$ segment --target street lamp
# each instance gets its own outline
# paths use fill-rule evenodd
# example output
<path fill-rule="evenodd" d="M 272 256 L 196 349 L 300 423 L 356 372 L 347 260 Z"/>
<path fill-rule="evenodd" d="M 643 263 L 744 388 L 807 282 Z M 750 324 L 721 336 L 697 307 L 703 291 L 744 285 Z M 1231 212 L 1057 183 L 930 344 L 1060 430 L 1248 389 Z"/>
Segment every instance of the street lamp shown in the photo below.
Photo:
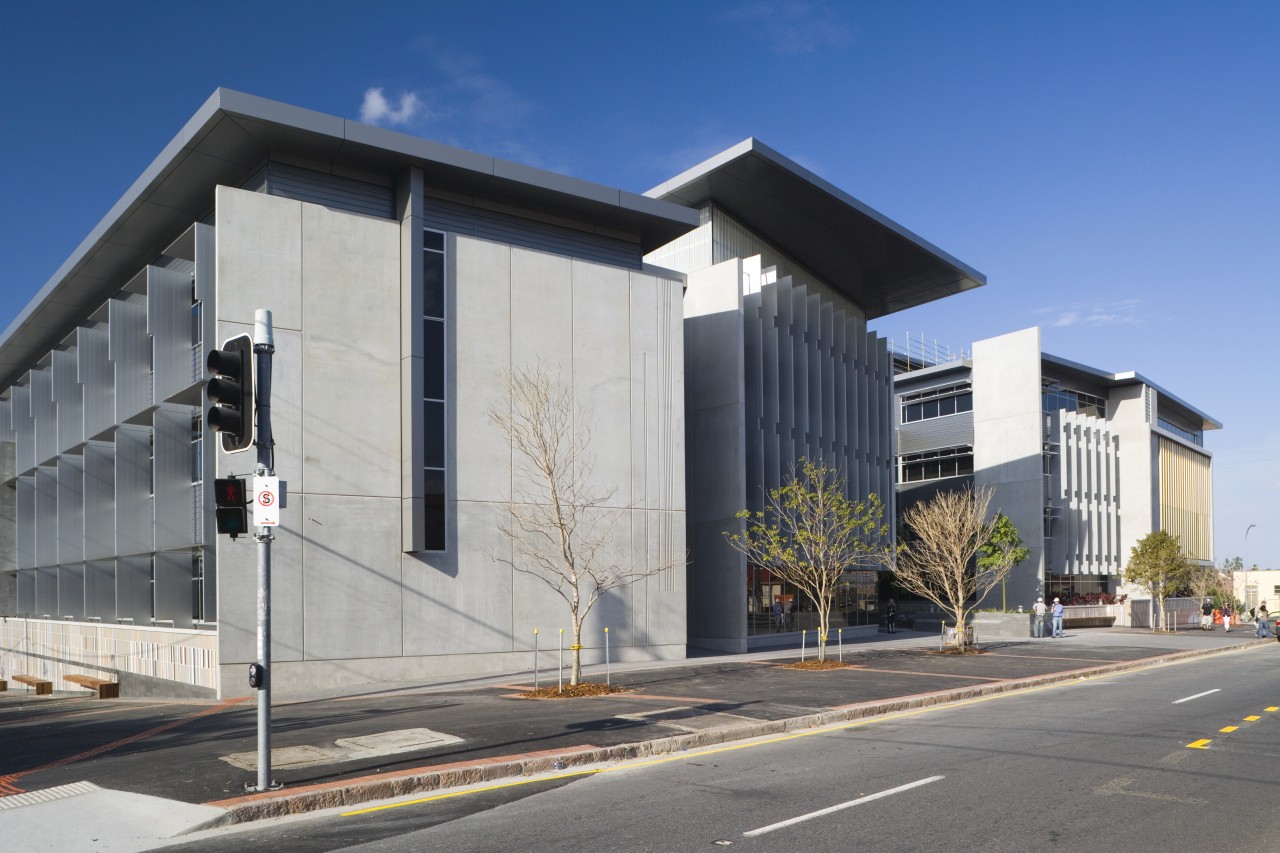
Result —
<path fill-rule="evenodd" d="M 1249 532 L 1257 525 L 1252 522 L 1246 529 L 1244 537 L 1244 570 L 1248 571 L 1250 567 L 1247 558 L 1247 539 Z"/>

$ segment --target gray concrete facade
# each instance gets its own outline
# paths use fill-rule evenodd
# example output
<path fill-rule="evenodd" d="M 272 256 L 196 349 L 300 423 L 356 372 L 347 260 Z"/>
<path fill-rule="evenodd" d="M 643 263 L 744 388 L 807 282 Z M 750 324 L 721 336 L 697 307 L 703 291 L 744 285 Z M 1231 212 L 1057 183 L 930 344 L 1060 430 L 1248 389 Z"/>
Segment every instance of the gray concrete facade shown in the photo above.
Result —
<path fill-rule="evenodd" d="M 744 651 L 754 642 L 775 642 L 773 635 L 751 630 L 768 621 L 769 601 L 748 582 L 754 567 L 726 543 L 726 534 L 741 528 L 736 512 L 762 509 L 768 490 L 778 488 L 804 458 L 839 470 L 854 501 L 875 493 L 891 508 L 894 494 L 893 466 L 892 367 L 885 342 L 867 329 L 867 318 L 984 284 L 978 274 L 757 141 L 747 140 L 650 192 L 699 207 L 700 227 L 646 256 L 650 262 L 680 270 L 689 276 L 685 304 L 687 450 L 690 644 L 722 651 Z M 901 253 L 885 249 L 902 241 Z"/>
<path fill-rule="evenodd" d="M 256 646 L 256 543 L 216 536 L 204 493 L 214 477 L 252 474 L 254 453 L 227 454 L 202 422 L 204 358 L 230 336 L 252 332 L 255 308 L 272 310 L 276 345 L 272 406 L 276 472 L 288 485 L 272 549 L 273 685 L 278 695 L 339 684 L 517 670 L 531 666 L 535 628 L 550 648 L 568 610 L 545 588 L 501 563 L 496 509 L 512 495 L 512 452 L 486 415 L 507 399 L 502 370 L 538 362 L 552 365 L 590 412 L 598 485 L 614 491 L 609 559 L 623 565 L 673 567 L 610 594 L 595 607 L 584 637 L 587 662 L 601 658 L 607 626 L 613 660 L 683 657 L 685 649 L 683 275 L 643 264 L 642 253 L 693 227 L 693 210 L 220 89 L 0 340 L 0 365 L 10 372 L 0 420 L 14 518 L 6 552 L 4 612 L 54 620 L 131 619 L 133 625 L 203 626 L 216 633 L 216 693 L 239 695 Z M 444 547 L 428 550 L 422 534 L 425 372 L 445 371 L 446 536 Z M 446 312 L 443 354 L 423 348 L 423 232 L 442 233 Z M 26 319 L 39 308 L 58 330 L 56 341 Z M 428 207 L 452 212 L 444 225 L 427 215 Z M 189 695 L 196 685 L 174 683 L 172 695 Z"/>
<path fill-rule="evenodd" d="M 1082 591 L 1115 592 L 1133 546 L 1154 529 L 1183 535 L 1184 549 L 1192 559 L 1203 560 L 1211 553 L 1211 454 L 1203 447 L 1203 434 L 1222 424 L 1136 373 L 1112 374 L 1042 353 L 1039 328 L 1031 328 L 974 343 L 971 357 L 904 372 L 895 378 L 899 468 L 925 452 L 939 457 L 954 449 L 972 448 L 972 473 L 898 483 L 899 504 L 926 498 L 939 489 L 963 488 L 968 483 L 993 489 L 992 511 L 1007 514 L 1032 553 L 1010 576 L 1005 589 L 1007 607 L 1029 606 L 1038 596 L 1079 583 Z M 931 389 L 972 392 L 972 411 L 906 421 L 906 406 Z"/>
<path fill-rule="evenodd" d="M 724 544 L 723 533 L 803 456 L 838 466 L 857 497 L 892 492 L 891 360 L 867 319 L 984 284 L 982 275 L 757 141 L 750 139 L 643 196 L 227 90 L 216 91 L 0 337 L 0 444 L 13 520 L 0 539 L 0 606 L 33 622 L 70 621 L 92 635 L 93 619 L 130 624 L 145 637 L 162 629 L 217 640 L 189 655 L 176 648 L 172 672 L 148 682 L 147 692 L 241 694 L 256 644 L 255 542 L 216 536 L 209 491 L 214 478 L 253 473 L 254 453 L 226 454 L 204 420 L 205 357 L 229 337 L 252 332 L 255 308 L 273 311 L 275 472 L 288 486 L 273 547 L 273 686 L 278 694 L 368 681 L 449 677 L 525 669 L 571 625 L 564 605 L 545 585 L 506 564 L 514 552 L 499 530 L 502 505 L 524 494 L 513 449 L 488 414 L 508 402 L 505 372 L 539 364 L 555 374 L 587 414 L 573 428 L 591 436 L 594 488 L 612 495 L 597 524 L 611 524 L 606 560 L 633 569 L 669 567 L 604 596 L 586 624 L 584 660 L 600 660 L 607 628 L 613 660 L 679 658 L 690 642 L 725 649 L 747 648 L 746 567 Z M 146 660 L 120 670 L 153 678 Z"/>

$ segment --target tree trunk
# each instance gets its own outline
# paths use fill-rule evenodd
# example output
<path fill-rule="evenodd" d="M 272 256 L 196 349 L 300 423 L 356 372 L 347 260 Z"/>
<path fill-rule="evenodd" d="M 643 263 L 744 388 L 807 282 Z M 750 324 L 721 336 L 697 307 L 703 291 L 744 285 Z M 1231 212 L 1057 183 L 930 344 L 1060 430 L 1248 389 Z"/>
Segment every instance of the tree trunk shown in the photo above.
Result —
<path fill-rule="evenodd" d="M 570 684 L 572 687 L 578 685 L 581 679 L 581 622 L 575 614 L 573 621 L 573 629 L 572 662 Z"/>
<path fill-rule="evenodd" d="M 822 609 L 819 613 L 819 628 L 818 661 L 825 661 L 825 657 L 828 634 L 829 618 L 829 613 L 827 609 Z"/>

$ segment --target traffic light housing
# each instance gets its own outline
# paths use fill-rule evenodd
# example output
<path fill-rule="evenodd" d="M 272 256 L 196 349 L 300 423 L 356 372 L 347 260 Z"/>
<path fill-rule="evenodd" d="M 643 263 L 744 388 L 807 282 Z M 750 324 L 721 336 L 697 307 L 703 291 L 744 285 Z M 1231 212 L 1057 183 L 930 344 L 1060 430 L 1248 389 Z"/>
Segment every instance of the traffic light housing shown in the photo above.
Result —
<path fill-rule="evenodd" d="M 246 450 L 254 444 L 254 414 L 253 343 L 249 335 L 240 335 L 229 339 L 218 349 L 210 352 L 207 359 L 207 367 L 214 376 L 206 384 L 207 397 L 212 405 L 208 412 L 207 421 L 210 428 L 220 433 L 224 452 L 236 452 Z"/>
<path fill-rule="evenodd" d="M 248 534 L 248 522 L 246 504 L 246 489 L 245 480 L 239 478 L 215 479 L 215 501 L 216 529 L 219 534 L 229 534 L 232 539 Z"/>

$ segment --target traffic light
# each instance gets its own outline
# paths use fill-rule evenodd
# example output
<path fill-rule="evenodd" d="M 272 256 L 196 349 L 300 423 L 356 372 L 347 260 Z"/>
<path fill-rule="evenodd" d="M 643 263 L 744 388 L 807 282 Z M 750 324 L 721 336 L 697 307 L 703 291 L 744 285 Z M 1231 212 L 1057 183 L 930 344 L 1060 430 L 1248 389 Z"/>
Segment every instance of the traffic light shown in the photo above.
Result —
<path fill-rule="evenodd" d="M 210 351 L 207 360 L 207 367 L 214 376 L 207 382 L 206 391 L 209 401 L 214 404 L 209 410 L 207 419 L 210 429 L 221 433 L 222 449 L 227 452 L 245 451 L 254 444 L 254 431 L 253 343 L 249 335 L 240 335 L 226 340 L 221 349 Z"/>
<path fill-rule="evenodd" d="M 248 524 L 246 504 L 246 491 L 245 480 L 238 478 L 228 478 L 226 479 L 215 479 L 215 499 L 216 531 L 221 534 L 229 534 L 232 539 L 248 534 Z"/>

